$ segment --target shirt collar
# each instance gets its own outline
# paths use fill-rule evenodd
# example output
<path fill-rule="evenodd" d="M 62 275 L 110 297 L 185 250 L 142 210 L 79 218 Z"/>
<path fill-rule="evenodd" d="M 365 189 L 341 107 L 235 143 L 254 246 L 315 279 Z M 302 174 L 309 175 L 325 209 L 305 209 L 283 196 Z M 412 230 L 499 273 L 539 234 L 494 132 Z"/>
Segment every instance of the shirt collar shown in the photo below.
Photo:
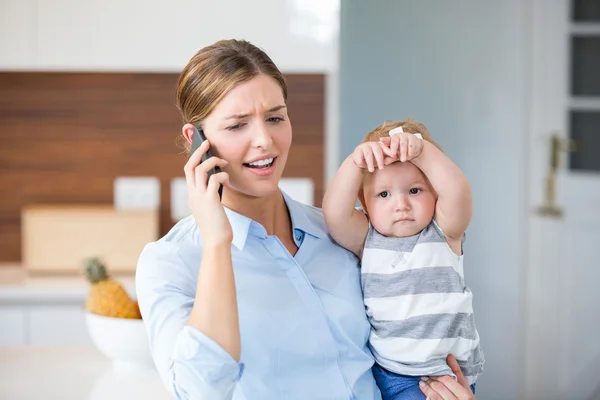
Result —
<path fill-rule="evenodd" d="M 292 227 L 293 230 L 300 230 L 313 236 L 321 239 L 327 236 L 327 232 L 324 226 L 324 221 L 320 224 L 315 220 L 319 217 L 320 213 L 311 207 L 300 203 L 292 198 L 281 190 L 283 196 L 289 211 L 291 217 Z M 251 219 L 228 208 L 224 207 L 227 216 L 233 231 L 233 245 L 240 250 L 243 250 L 244 246 L 251 231 L 258 236 L 266 237 L 266 233 L 263 227 Z"/>
<path fill-rule="evenodd" d="M 249 231 L 252 220 L 251 219 L 228 208 L 224 207 L 227 216 L 231 226 L 233 234 L 233 238 L 232 243 L 240 250 L 242 250 L 245 244 Z"/>

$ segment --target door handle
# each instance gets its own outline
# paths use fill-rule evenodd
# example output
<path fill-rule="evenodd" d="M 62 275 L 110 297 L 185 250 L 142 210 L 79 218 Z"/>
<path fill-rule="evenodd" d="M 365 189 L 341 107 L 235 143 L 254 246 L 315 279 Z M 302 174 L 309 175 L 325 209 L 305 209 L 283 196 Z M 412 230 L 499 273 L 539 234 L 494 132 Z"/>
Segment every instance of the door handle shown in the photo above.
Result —
<path fill-rule="evenodd" d="M 544 204 L 537 208 L 537 215 L 558 218 L 562 217 L 564 211 L 556 203 L 556 190 L 557 186 L 556 181 L 560 165 L 560 152 L 571 152 L 576 151 L 576 143 L 571 139 L 564 139 L 557 133 L 553 133 L 550 138 L 550 162 L 548 174 L 545 180 L 545 197 Z"/>

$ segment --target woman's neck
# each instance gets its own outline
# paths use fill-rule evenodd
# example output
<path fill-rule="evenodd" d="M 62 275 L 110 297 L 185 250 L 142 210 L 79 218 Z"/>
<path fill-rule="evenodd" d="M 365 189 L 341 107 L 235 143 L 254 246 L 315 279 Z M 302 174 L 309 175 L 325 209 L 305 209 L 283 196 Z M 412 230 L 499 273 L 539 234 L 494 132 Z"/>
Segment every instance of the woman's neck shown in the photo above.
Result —
<path fill-rule="evenodd" d="M 291 219 L 283 195 L 278 191 L 269 196 L 260 198 L 252 197 L 239 193 L 234 193 L 230 191 L 223 191 L 223 205 L 238 213 L 247 217 L 262 225 L 265 229 L 268 235 L 275 235 L 279 237 L 288 235 L 291 230 Z"/>

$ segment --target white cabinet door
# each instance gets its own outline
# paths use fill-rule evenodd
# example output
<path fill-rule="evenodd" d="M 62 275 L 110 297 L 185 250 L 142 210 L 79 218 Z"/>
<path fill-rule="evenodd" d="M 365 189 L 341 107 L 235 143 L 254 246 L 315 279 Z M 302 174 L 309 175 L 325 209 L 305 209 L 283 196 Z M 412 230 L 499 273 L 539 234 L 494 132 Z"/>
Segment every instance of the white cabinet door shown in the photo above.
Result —
<path fill-rule="evenodd" d="M 0 309 L 0 346 L 22 345 L 26 344 L 27 339 L 26 330 L 26 315 L 25 310 L 20 307 L 2 306 Z"/>
<path fill-rule="evenodd" d="M 37 19 L 37 45 L 38 63 L 41 68 L 73 70 L 152 69 L 163 69 L 168 66 L 172 67 L 183 60 L 177 53 L 179 43 L 186 38 L 176 36 L 175 26 L 184 22 L 175 19 L 176 3 L 156 1 L 131 0 L 127 1 L 101 0 L 80 1 L 76 0 L 42 0 L 38 2 Z"/>
<path fill-rule="evenodd" d="M 18 69 L 29 68 L 35 64 L 35 41 L 36 37 L 35 32 L 35 0 L 0 0 L 0 70 L 14 70 Z"/>
<path fill-rule="evenodd" d="M 50 305 L 48 306 L 38 305 L 28 307 L 29 328 L 28 331 L 28 344 L 35 345 L 56 345 L 60 346 L 64 345 L 68 346 L 73 345 L 87 345 L 92 343 L 86 327 L 84 312 L 81 306 L 75 305 Z"/>
<path fill-rule="evenodd" d="M 172 2 L 156 0 L 39 0 L 37 4 L 37 11 L 19 19 L 35 21 L 37 68 L 55 70 L 98 70 L 179 71 L 199 49 L 218 40 L 233 38 L 247 39 L 265 50 L 283 72 L 330 72 L 337 64 L 337 46 L 339 23 L 339 0 L 297 1 L 263 0 L 259 8 L 255 3 L 242 0 L 179 0 Z"/>

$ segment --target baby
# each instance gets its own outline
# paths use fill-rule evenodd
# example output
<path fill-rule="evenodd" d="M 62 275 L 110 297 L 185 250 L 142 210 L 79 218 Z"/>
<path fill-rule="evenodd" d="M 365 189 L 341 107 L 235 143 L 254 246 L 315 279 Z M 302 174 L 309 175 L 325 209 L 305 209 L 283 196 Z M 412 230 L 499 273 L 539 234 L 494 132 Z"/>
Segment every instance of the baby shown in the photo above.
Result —
<path fill-rule="evenodd" d="M 463 244 L 466 230 L 472 216 L 472 197 L 469 183 L 459 168 L 447 157 L 433 140 L 424 124 L 409 120 L 397 122 L 387 122 L 373 130 L 343 163 L 327 189 L 323 202 L 323 211 L 328 228 L 334 240 L 361 258 L 361 280 L 367 316 L 371 324 L 369 343 L 376 362 L 372 370 L 384 400 L 425 398 L 418 385 L 421 377 L 453 375 L 446 362 L 447 354 L 454 354 L 473 392 L 476 379 L 483 371 L 484 359 L 473 317 L 472 294 L 463 280 Z M 355 209 L 357 196 L 363 208 Z"/>

